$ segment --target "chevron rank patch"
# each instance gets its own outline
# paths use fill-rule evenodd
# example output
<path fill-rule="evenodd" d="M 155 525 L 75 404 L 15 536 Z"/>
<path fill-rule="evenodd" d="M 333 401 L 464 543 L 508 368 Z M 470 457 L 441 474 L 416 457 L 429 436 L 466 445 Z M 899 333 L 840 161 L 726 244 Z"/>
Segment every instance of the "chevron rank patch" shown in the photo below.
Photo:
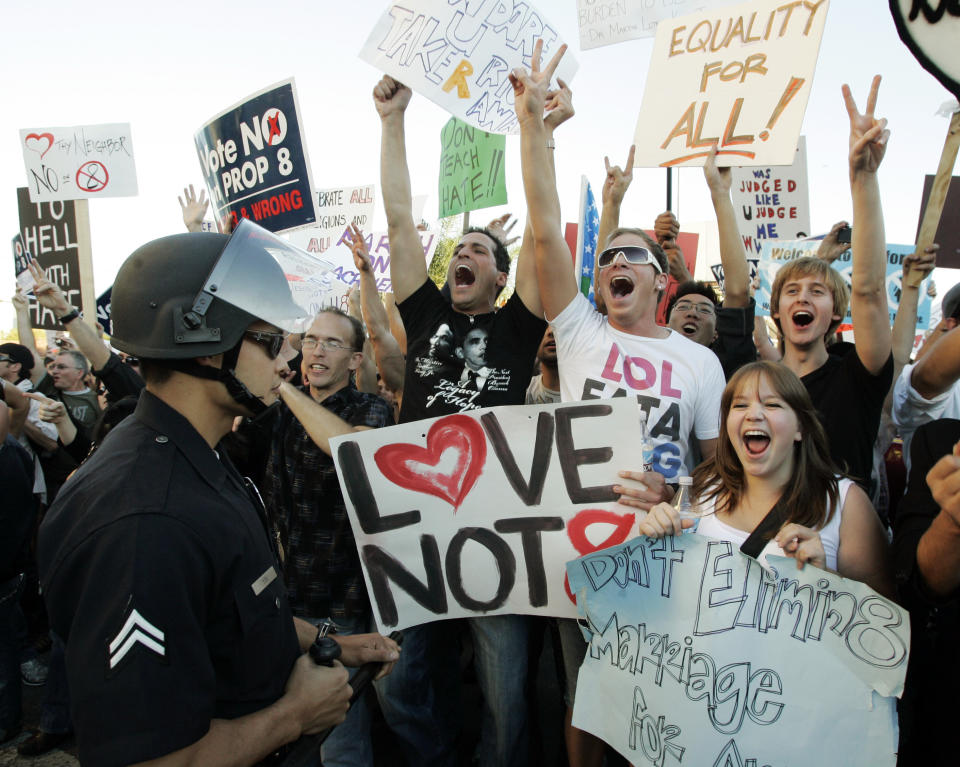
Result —
<path fill-rule="evenodd" d="M 108 673 L 113 672 L 122 661 L 139 645 L 166 660 L 165 633 L 145 618 L 135 609 L 131 608 L 120 630 L 108 643 Z"/>

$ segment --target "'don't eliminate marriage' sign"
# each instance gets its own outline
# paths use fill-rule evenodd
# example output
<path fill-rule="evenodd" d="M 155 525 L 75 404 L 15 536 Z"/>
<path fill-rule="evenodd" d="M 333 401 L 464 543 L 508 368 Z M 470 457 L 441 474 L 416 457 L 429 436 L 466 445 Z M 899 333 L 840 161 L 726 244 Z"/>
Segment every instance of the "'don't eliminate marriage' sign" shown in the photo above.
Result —
<path fill-rule="evenodd" d="M 829 0 L 785 4 L 778 0 L 755 1 L 659 22 L 648 77 L 635 133 L 635 167 L 703 166 L 711 146 L 718 144 L 718 165 L 762 166 L 792 164 L 813 77 L 827 13 Z"/>

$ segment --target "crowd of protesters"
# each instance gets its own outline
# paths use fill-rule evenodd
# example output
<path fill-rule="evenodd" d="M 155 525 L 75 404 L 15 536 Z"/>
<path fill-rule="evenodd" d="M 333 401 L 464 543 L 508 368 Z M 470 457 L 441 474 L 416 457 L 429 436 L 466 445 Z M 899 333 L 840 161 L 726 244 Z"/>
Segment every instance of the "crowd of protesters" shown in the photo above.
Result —
<path fill-rule="evenodd" d="M 198 231 L 207 205 L 190 188 L 180 200 L 189 234 L 150 242 L 127 259 L 113 290 L 115 331 L 109 345 L 34 263 L 35 298 L 65 329 L 47 350 L 36 346 L 25 295 L 15 297 L 20 343 L 0 344 L 0 483 L 3 530 L 0 564 L 0 742 L 20 734 L 20 683 L 47 685 L 39 729 L 17 745 L 22 755 L 43 753 L 76 733 L 82 760 L 92 763 L 282 764 L 299 738 L 336 725 L 313 764 L 373 765 L 373 719 L 380 716 L 395 739 L 397 759 L 414 766 L 458 764 L 464 719 L 456 687 L 464 673 L 474 673 L 483 698 L 475 761 L 483 766 L 538 763 L 530 680 L 545 636 L 554 639 L 566 718 L 555 727 L 570 765 L 599 765 L 615 758 L 602 741 L 572 725 L 577 674 L 587 649 L 576 622 L 502 615 L 420 625 L 404 631 L 402 648 L 378 634 L 329 441 L 340 435 L 486 407 L 636 395 L 653 444 L 653 466 L 620 466 L 619 503 L 636 512 L 636 533 L 658 537 L 687 527 L 670 505 L 680 474 L 689 474 L 708 519 L 697 532 L 734 541 L 753 557 L 779 554 L 862 581 L 910 609 L 913 647 L 900 713 L 900 765 L 953 763 L 946 708 L 935 690 L 959 679 L 954 649 L 960 637 L 960 288 L 943 296 L 942 317 L 913 356 L 920 287 L 908 275 L 933 271 L 937 247 L 904 258 L 901 302 L 892 328 L 887 308 L 885 237 L 877 173 L 890 140 L 885 120 L 874 117 L 880 78 L 874 80 L 862 113 L 848 88 L 842 91 L 850 126 L 849 175 L 853 214 L 851 284 L 829 266 L 842 250 L 840 222 L 823 238 L 819 255 L 782 265 L 771 290 L 772 326 L 759 317 L 730 193 L 731 175 L 712 150 L 704 168 L 719 231 L 724 290 L 691 279 L 677 243 L 680 222 L 668 211 L 655 218 L 652 235 L 619 215 L 632 179 L 633 149 L 623 169 L 606 161 L 593 305 L 579 291 L 562 231 L 554 167 L 555 131 L 575 114 L 568 86 L 549 87 L 562 52 L 541 66 L 537 45 L 531 71 L 512 72 L 528 216 L 515 261 L 509 256 L 508 216 L 464 233 L 455 246 L 443 286 L 429 279 L 414 217 L 403 125 L 412 92 L 388 76 L 376 84 L 372 99 L 382 125 L 381 187 L 390 240 L 392 295 L 381 301 L 361 230 L 352 227 L 349 238 L 359 279 L 347 312 L 326 308 L 294 334 L 270 316 L 215 298 L 206 315 L 192 302 L 230 240 Z M 318 672 L 300 657 L 318 635 L 334 631 L 345 664 L 384 663 L 380 679 L 348 708 L 347 674 L 338 664 Z M 652 397 L 632 375 L 604 377 L 604 367 L 634 359 L 671 372 L 678 400 Z M 192 520 L 183 508 L 200 500 L 243 511 L 242 534 L 209 514 Z M 240 579 L 228 557 L 253 557 L 251 585 L 229 592 Z M 671 274 L 680 281 L 661 326 L 656 312 Z M 853 321 L 852 344 L 836 333 L 849 306 Z M 173 340 L 173 329 L 198 334 L 192 347 Z M 513 268 L 516 289 L 499 300 Z M 129 651 L 132 626 L 145 647 Z"/>

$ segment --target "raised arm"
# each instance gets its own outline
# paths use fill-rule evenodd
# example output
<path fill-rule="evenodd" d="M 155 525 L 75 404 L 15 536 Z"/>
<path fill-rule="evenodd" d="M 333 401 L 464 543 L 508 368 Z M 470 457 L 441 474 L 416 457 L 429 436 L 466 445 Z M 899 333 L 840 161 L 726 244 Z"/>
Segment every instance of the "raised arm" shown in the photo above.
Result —
<path fill-rule="evenodd" d="M 880 80 L 880 75 L 874 77 L 863 114 L 859 113 L 849 87 L 845 84 L 842 89 L 850 121 L 850 139 L 849 166 L 853 205 L 851 314 L 855 332 L 856 351 L 865 368 L 874 375 L 879 372 L 891 354 L 891 335 L 885 286 L 886 268 L 886 243 L 877 171 L 884 156 L 889 136 L 885 119 L 877 120 L 874 116 Z"/>
<path fill-rule="evenodd" d="M 539 317 L 544 316 L 544 310 L 540 296 L 537 274 L 534 238 L 528 213 L 517 261 L 516 284 L 516 291 L 529 311 Z M 547 92 L 545 106 L 546 114 L 543 120 L 545 131 L 545 142 L 548 147 L 546 172 L 552 185 L 556 189 L 555 154 L 555 146 L 554 133 L 557 128 L 572 117 L 575 112 L 572 102 L 572 91 L 564 81 L 558 79 L 559 89 Z"/>
<path fill-rule="evenodd" d="M 377 373 L 373 347 L 369 337 L 365 331 L 363 345 L 361 351 L 363 356 L 360 366 L 355 372 L 356 387 L 359 391 L 376 394 L 378 392 Z M 364 326 L 360 297 L 360 288 L 355 285 L 350 288 L 347 295 L 348 303 L 348 313 Z"/>
<path fill-rule="evenodd" d="M 525 195 L 533 238 L 540 298 L 547 320 L 555 318 L 576 296 L 577 287 L 569 250 L 562 235 L 559 199 L 548 153 L 554 151 L 547 146 L 550 137 L 543 115 L 549 91 L 549 83 L 567 47 L 561 47 L 543 71 L 539 70 L 542 40 L 538 40 L 534 49 L 529 73 L 523 68 L 516 68 L 509 76 L 514 89 L 515 106 L 521 130 L 521 161 Z"/>
<path fill-rule="evenodd" d="M 93 369 L 102 369 L 110 357 L 110 352 L 92 327 L 77 316 L 63 322 L 80 351 L 90 362 Z M 58 320 L 73 311 L 66 294 L 52 281 L 47 278 L 44 272 L 34 260 L 28 266 L 36 281 L 34 293 L 39 304 L 51 310 Z"/>
<path fill-rule="evenodd" d="M 611 166 L 608 156 L 604 156 L 606 172 L 605 180 L 601 192 L 601 211 L 599 221 L 597 244 L 597 253 L 603 249 L 612 232 L 619 227 L 622 201 L 632 181 L 635 150 L 635 145 L 631 145 L 624 168 L 617 166 Z M 597 308 L 601 311 L 605 311 L 603 300 L 600 294 L 595 292 L 594 298 Z M 593 280 L 596 285 L 598 268 L 595 259 Z"/>
<path fill-rule="evenodd" d="M 22 433 L 29 413 L 30 403 L 26 395 L 14 384 L 0 378 L 0 392 L 4 396 L 0 397 L 4 401 L 9 409 L 9 417 L 8 430 L 12 436 L 19 438 Z"/>
<path fill-rule="evenodd" d="M 749 267 L 730 194 L 732 175 L 729 167 L 718 168 L 716 164 L 716 144 L 711 149 L 704 167 L 704 175 L 709 187 L 718 225 L 720 252 L 724 278 L 724 295 L 723 306 L 727 308 L 742 308 L 749 304 Z"/>
<path fill-rule="evenodd" d="M 373 90 L 374 103 L 381 120 L 381 193 L 387 219 L 390 248 L 390 261 L 391 279 L 396 300 L 401 303 L 424 284 L 428 277 L 423 250 L 412 214 L 412 198 L 405 144 L 404 114 L 411 97 L 410 89 L 388 76 L 384 76 Z"/>
<path fill-rule="evenodd" d="M 847 221 L 841 221 L 834 224 L 829 233 L 824 236 L 818 248 L 816 257 L 829 263 L 834 262 L 837 258 L 850 248 L 850 243 L 846 242 L 840 242 L 839 237 L 840 230 L 850 227 Z"/>
<path fill-rule="evenodd" d="M 902 369 L 909 361 L 915 338 L 920 292 L 919 286 L 909 284 L 908 276 L 913 272 L 921 272 L 925 277 L 934 269 L 936 255 L 939 245 L 933 244 L 922 254 L 912 254 L 905 257 L 902 264 L 901 297 L 892 330 L 892 349 L 894 361 L 893 381 L 897 380 Z"/>
<path fill-rule="evenodd" d="M 29 302 L 26 296 L 18 287 L 12 301 L 15 310 L 19 343 L 27 348 L 34 358 L 34 364 L 30 375 L 31 381 L 35 384 L 42 378 L 46 371 L 43 363 L 43 359 L 38 352 L 32 330 L 29 308 Z"/>
<path fill-rule="evenodd" d="M 960 326 L 957 326 L 939 338 L 919 360 L 911 372 L 910 384 L 924 398 L 929 400 L 942 394 L 952 387 L 960 378 Z"/>
<path fill-rule="evenodd" d="M 201 189 L 199 200 L 195 192 L 193 184 L 191 184 L 183 190 L 183 197 L 177 196 L 181 207 L 183 221 L 188 232 L 202 232 L 202 227 L 203 217 L 209 205 L 209 201 L 206 198 L 205 190 Z"/>
<path fill-rule="evenodd" d="M 404 356 L 396 340 L 391 332 L 386 309 L 380 299 L 371 267 L 369 256 L 361 230 L 355 225 L 351 225 L 349 243 L 360 278 L 360 287 L 359 294 L 362 316 L 373 352 L 372 356 L 381 378 L 387 387 L 394 391 L 402 391 L 404 370 Z"/>

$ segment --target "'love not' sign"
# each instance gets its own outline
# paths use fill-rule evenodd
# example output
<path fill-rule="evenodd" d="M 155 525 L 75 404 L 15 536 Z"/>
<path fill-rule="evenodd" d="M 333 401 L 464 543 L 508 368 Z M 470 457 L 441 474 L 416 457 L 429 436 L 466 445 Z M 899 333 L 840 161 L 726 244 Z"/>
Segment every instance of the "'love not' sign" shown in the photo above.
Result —
<path fill-rule="evenodd" d="M 634 524 L 633 509 L 618 504 L 611 485 L 620 482 L 616 472 L 640 466 L 635 436 L 639 410 L 635 399 L 623 397 L 604 401 L 490 408 L 348 435 L 330 441 L 379 629 L 403 628 L 435 620 L 480 615 L 514 613 L 574 617 L 578 614 L 565 577 L 565 562 L 626 540 Z"/>

